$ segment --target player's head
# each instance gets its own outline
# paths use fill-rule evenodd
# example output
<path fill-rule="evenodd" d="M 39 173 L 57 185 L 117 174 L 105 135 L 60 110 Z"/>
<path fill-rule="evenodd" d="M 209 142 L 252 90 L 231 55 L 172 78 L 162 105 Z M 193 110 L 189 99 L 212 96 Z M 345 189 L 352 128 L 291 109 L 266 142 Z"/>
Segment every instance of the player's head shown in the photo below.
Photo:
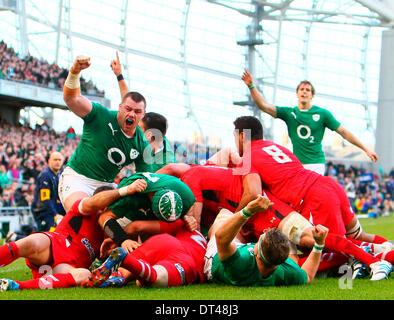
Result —
<path fill-rule="evenodd" d="M 311 83 L 312 82 L 310 82 L 306 80 L 302 80 L 298 85 L 296 91 L 298 99 L 300 103 L 306 105 L 304 104 L 310 103 L 315 94 L 315 89 Z"/>
<path fill-rule="evenodd" d="M 150 112 L 145 114 L 141 121 L 139 125 L 141 129 L 144 133 L 146 137 L 149 142 L 153 142 L 154 141 L 159 142 L 163 141 L 167 131 L 168 125 L 167 120 L 163 115 L 154 112 Z"/>
<path fill-rule="evenodd" d="M 105 185 L 103 186 L 97 187 L 94 192 L 92 197 L 93 197 L 97 194 L 103 192 L 111 190 L 114 190 L 115 188 L 111 186 Z M 106 211 L 107 209 L 108 208 L 103 208 L 99 210 L 95 213 L 98 215 Z"/>
<path fill-rule="evenodd" d="M 235 141 L 238 151 L 239 155 L 242 156 L 243 154 L 244 144 L 251 141 L 263 139 L 263 128 L 261 123 L 256 117 L 250 116 L 243 116 L 238 118 L 234 122 L 234 127 L 235 125 L 234 132 Z"/>
<path fill-rule="evenodd" d="M 158 219 L 167 222 L 172 222 L 180 218 L 183 208 L 183 202 L 181 196 L 176 192 L 172 190 L 167 189 L 163 189 L 158 191 L 153 195 L 152 202 L 152 210 Z"/>
<path fill-rule="evenodd" d="M 143 95 L 137 92 L 129 92 L 123 96 L 122 102 L 119 106 L 119 110 L 117 116 L 118 123 L 122 130 L 127 134 L 133 135 L 136 128 L 141 119 L 145 116 L 146 108 L 146 101 Z"/>
<path fill-rule="evenodd" d="M 278 228 L 271 228 L 261 235 L 255 247 L 256 260 L 259 260 L 258 264 L 263 264 L 265 268 L 273 268 L 278 265 L 284 262 L 287 258 L 289 254 L 290 249 L 290 245 L 287 236 L 282 233 Z"/>
<path fill-rule="evenodd" d="M 56 151 L 51 153 L 48 159 L 48 165 L 50 169 L 51 170 L 56 173 L 60 171 L 60 170 L 63 165 L 64 159 L 63 155 L 59 152 Z"/>
<path fill-rule="evenodd" d="M 93 195 L 97 195 L 96 194 L 101 192 L 104 191 L 110 190 L 114 190 L 114 187 L 110 186 L 99 186 L 101 187 L 97 187 L 94 192 Z"/>

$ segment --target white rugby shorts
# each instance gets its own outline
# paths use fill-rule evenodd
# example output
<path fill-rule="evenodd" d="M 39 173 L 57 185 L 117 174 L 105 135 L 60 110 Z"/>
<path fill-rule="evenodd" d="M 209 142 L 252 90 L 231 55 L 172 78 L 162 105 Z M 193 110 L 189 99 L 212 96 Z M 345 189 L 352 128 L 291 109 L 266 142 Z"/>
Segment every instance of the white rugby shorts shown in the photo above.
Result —
<path fill-rule="evenodd" d="M 77 192 L 82 192 L 86 193 L 89 197 L 93 196 L 94 191 L 101 186 L 109 186 L 117 189 L 117 185 L 114 183 L 98 181 L 99 180 L 92 179 L 78 173 L 70 167 L 66 166 L 59 179 L 58 192 L 60 200 L 63 206 L 66 200 L 72 193 Z"/>
<path fill-rule="evenodd" d="M 318 173 L 324 176 L 325 172 L 325 164 L 321 163 L 316 163 L 318 164 L 303 164 L 303 166 L 304 168 Z"/>
<path fill-rule="evenodd" d="M 205 261 L 204 266 L 204 273 L 206 276 L 208 281 L 212 279 L 212 272 L 211 274 L 212 266 L 212 262 L 214 257 L 218 252 L 217 246 L 216 239 L 215 235 L 208 241 L 207 248 L 204 258 Z M 236 238 L 231 242 L 237 245 L 242 245 L 242 243 L 238 238 Z"/>

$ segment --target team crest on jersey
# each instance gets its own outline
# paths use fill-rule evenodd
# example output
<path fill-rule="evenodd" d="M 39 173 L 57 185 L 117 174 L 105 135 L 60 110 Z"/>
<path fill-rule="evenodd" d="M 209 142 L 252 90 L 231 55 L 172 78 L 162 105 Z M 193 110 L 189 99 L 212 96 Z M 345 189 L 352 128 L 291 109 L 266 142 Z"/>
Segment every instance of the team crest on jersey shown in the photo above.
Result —
<path fill-rule="evenodd" d="M 94 250 L 93 249 L 87 238 L 83 238 L 81 241 L 84 246 L 86 247 L 89 252 L 89 253 L 91 260 L 94 260 L 95 256 Z"/>
<path fill-rule="evenodd" d="M 318 121 L 320 119 L 320 115 L 318 114 L 314 114 L 312 117 L 312 118 L 314 121 Z"/>
<path fill-rule="evenodd" d="M 185 284 L 186 282 L 186 277 L 184 268 L 178 263 L 174 264 L 178 271 L 181 277 L 182 284 Z"/>
<path fill-rule="evenodd" d="M 139 154 L 139 152 L 135 149 L 131 149 L 130 152 L 130 158 L 133 160 L 137 158 Z"/>

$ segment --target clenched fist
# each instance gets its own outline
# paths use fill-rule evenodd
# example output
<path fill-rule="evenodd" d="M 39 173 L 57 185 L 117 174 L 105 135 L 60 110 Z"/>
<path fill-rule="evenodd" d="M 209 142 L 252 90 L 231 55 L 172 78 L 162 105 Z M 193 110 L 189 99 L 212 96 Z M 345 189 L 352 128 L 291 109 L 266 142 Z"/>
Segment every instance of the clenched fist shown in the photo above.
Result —
<path fill-rule="evenodd" d="M 77 56 L 72 67 L 70 71 L 75 74 L 76 73 L 78 73 L 83 70 L 87 68 L 91 65 L 90 61 L 90 57 L 89 57 L 81 55 Z"/>
<path fill-rule="evenodd" d="M 254 213 L 263 211 L 267 209 L 272 205 L 275 204 L 272 202 L 266 197 L 259 194 L 256 199 L 248 203 L 245 209 L 251 213 L 254 214 Z"/>
<path fill-rule="evenodd" d="M 143 179 L 138 179 L 129 185 L 127 190 L 128 192 L 128 194 L 133 194 L 137 192 L 141 192 L 145 190 L 147 186 L 147 182 Z"/>

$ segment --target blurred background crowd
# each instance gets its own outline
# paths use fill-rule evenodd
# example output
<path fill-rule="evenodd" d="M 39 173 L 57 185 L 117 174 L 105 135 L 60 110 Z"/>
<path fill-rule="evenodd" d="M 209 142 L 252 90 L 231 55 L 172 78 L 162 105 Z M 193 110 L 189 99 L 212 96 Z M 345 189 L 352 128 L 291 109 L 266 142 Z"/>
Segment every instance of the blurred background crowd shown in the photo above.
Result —
<path fill-rule="evenodd" d="M 6 42 L 2 41 L 0 43 L 0 79 L 7 79 L 48 87 L 52 89 L 62 89 L 68 73 L 68 69 L 61 68 L 55 63 L 50 64 L 47 61 L 38 59 L 28 54 L 24 58 L 20 58 L 13 48 L 7 46 Z M 98 90 L 94 83 L 90 79 L 88 81 L 81 76 L 80 80 L 81 84 L 81 91 L 85 93 L 100 96 L 104 96 L 105 92 Z"/>

